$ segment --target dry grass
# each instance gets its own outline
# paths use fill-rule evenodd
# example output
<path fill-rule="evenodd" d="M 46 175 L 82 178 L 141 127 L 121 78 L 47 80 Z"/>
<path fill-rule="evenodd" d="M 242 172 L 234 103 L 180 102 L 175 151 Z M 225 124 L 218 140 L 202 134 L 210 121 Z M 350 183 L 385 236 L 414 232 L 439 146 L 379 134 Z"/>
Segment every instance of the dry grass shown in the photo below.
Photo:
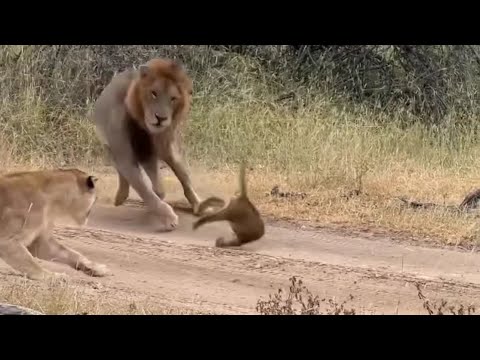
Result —
<path fill-rule="evenodd" d="M 64 281 L 38 282 L 19 277 L 2 277 L 0 288 L 0 303 L 7 303 L 32 309 L 48 315 L 176 315 L 202 314 L 187 308 L 182 309 L 164 305 L 152 304 L 148 300 L 142 301 L 133 298 L 129 301 L 128 296 L 103 289 L 101 285 L 93 282 L 85 284 L 81 284 L 71 281 Z"/>
<path fill-rule="evenodd" d="M 292 221 L 303 221 L 324 226 L 337 226 L 382 233 L 393 232 L 430 241 L 466 246 L 476 246 L 480 238 L 480 230 L 478 226 L 478 216 L 476 212 L 466 213 L 453 212 L 446 209 L 410 209 L 395 197 L 404 195 L 418 200 L 430 201 L 448 205 L 458 205 L 469 190 L 480 186 L 475 181 L 476 169 L 471 169 L 472 173 L 455 174 L 449 171 L 418 169 L 418 167 L 402 168 L 397 162 L 397 168 L 392 167 L 376 173 L 370 172 L 363 176 L 360 194 L 347 196 L 358 187 L 354 168 L 344 177 L 314 188 L 302 184 L 303 174 L 293 174 L 285 175 L 257 165 L 247 172 L 248 180 L 248 190 L 251 198 L 265 216 Z M 221 169 L 206 169 L 198 165 L 192 167 L 193 178 L 201 196 L 218 195 L 228 198 L 238 190 L 236 166 L 225 166 Z M 116 176 L 110 171 L 101 170 L 100 192 L 105 201 L 112 202 L 117 186 Z M 181 187 L 175 177 L 171 176 L 166 179 L 167 190 L 181 194 Z M 288 196 L 271 195 L 271 191 L 276 186 Z"/>
<path fill-rule="evenodd" d="M 416 283 L 417 294 L 419 298 L 423 303 L 423 307 L 429 315 L 476 315 L 476 306 L 473 304 L 466 305 L 462 304 L 457 304 L 455 305 L 449 304 L 447 300 L 443 299 L 433 302 L 426 297 L 423 293 L 420 283 Z"/>
<path fill-rule="evenodd" d="M 303 220 L 324 225 L 334 224 L 340 226 L 381 232 L 388 231 L 398 232 L 432 241 L 465 246 L 476 246 L 479 240 L 478 215 L 474 213 L 458 213 L 441 209 L 412 209 L 405 206 L 395 197 L 403 195 L 419 200 L 431 201 L 448 205 L 458 205 L 469 190 L 478 187 L 474 174 L 455 176 L 446 172 L 410 172 L 400 168 L 397 172 L 373 174 L 363 179 L 363 190 L 359 195 L 345 196 L 356 188 L 351 178 L 349 187 L 348 180 L 338 184 L 338 188 L 310 189 L 301 186 L 295 181 L 264 175 L 252 182 L 251 187 L 253 192 L 252 199 L 257 203 L 263 214 L 278 218 L 293 220 Z M 280 189 L 296 192 L 306 192 L 307 196 L 303 199 L 298 197 L 284 198 L 264 195 L 276 185 L 280 185 Z"/>
<path fill-rule="evenodd" d="M 279 288 L 275 293 L 269 294 L 268 300 L 259 299 L 257 303 L 256 310 L 260 315 L 356 315 L 358 311 L 346 304 L 355 298 L 351 295 L 341 303 L 332 298 L 322 298 L 312 293 L 302 281 L 294 276 L 290 278 L 290 286 L 286 289 Z M 418 297 L 422 303 L 423 307 L 428 315 L 476 315 L 476 307 L 473 303 L 468 305 L 462 304 L 449 304 L 447 300 L 443 299 L 436 301 L 432 301 L 423 293 L 421 283 L 415 283 Z"/>
<path fill-rule="evenodd" d="M 321 180 L 313 186 L 306 183 L 306 173 L 281 172 L 257 163 L 247 172 L 249 192 L 250 196 L 264 215 L 274 218 L 295 221 L 304 221 L 325 226 L 336 226 L 381 232 L 397 232 L 435 242 L 465 246 L 476 246 L 480 239 L 480 231 L 477 213 L 459 213 L 441 209 L 413 209 L 407 207 L 396 198 L 402 196 L 423 201 L 429 201 L 449 205 L 458 205 L 467 193 L 480 185 L 477 181 L 477 170 L 470 166 L 460 173 L 450 169 L 426 169 L 407 161 L 404 166 L 393 160 L 387 168 L 374 170 L 371 167 L 367 173 L 362 175 L 361 186 L 356 176 L 362 173 L 362 167 L 356 168 L 354 164 L 340 176 L 339 169 L 332 168 L 323 175 L 328 179 Z M 221 195 L 227 198 L 237 191 L 237 165 L 209 166 L 196 161 L 192 165 L 193 178 L 202 196 Z M 79 166 L 90 171 L 101 177 L 99 184 L 100 200 L 112 203 L 117 185 L 116 175 L 112 169 L 104 166 Z M 34 165 L 33 163 L 21 166 L 10 161 L 9 170 L 27 169 L 57 166 L 54 164 Z M 166 180 L 167 190 L 181 192 L 180 185 L 175 177 L 169 176 Z M 293 194 L 286 197 L 271 195 L 271 191 L 276 185 L 283 192 L 289 192 Z M 346 196 L 359 189 L 358 195 Z M 295 196 L 303 192 L 306 196 Z"/>
<path fill-rule="evenodd" d="M 353 296 L 341 303 L 339 303 L 333 299 L 320 298 L 318 295 L 313 295 L 303 282 L 294 276 L 290 280 L 291 284 L 287 290 L 278 289 L 276 293 L 269 295 L 269 300 L 258 300 L 256 308 L 257 312 L 262 315 L 349 315 L 356 315 L 355 309 L 350 309 L 345 307 L 348 300 L 352 300 Z"/>

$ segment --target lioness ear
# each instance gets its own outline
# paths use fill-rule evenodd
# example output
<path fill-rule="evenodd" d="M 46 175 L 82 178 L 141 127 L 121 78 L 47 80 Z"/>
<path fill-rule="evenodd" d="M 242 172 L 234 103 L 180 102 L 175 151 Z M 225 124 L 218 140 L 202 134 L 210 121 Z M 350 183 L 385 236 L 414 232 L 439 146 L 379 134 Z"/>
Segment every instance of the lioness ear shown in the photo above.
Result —
<path fill-rule="evenodd" d="M 149 75 L 150 71 L 150 68 L 146 65 L 140 65 L 138 71 L 139 69 L 140 76 L 143 78 Z"/>
<path fill-rule="evenodd" d="M 90 189 L 94 189 L 95 187 L 95 183 L 96 183 L 98 179 L 96 177 L 92 176 L 88 176 L 86 183 L 88 188 Z"/>

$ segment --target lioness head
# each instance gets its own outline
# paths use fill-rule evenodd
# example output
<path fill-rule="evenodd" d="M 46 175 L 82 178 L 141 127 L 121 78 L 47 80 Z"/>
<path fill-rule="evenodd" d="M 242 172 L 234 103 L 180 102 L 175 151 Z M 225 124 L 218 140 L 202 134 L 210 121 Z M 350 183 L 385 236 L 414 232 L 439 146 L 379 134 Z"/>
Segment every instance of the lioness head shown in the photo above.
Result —
<path fill-rule="evenodd" d="M 130 91 L 126 100 L 127 106 L 137 120 L 142 120 L 147 130 L 153 134 L 160 133 L 172 125 L 184 111 L 188 108 L 192 91 L 192 82 L 180 65 L 173 61 L 162 59 L 154 59 L 143 65 L 138 68 L 138 78 L 134 85 L 136 91 Z"/>
<path fill-rule="evenodd" d="M 92 208 L 97 198 L 96 189 L 96 178 L 78 169 L 59 169 L 17 172 L 4 174 L 2 176 L 4 182 L 7 181 L 5 188 L 11 188 L 16 190 L 14 197 L 9 200 L 11 202 L 23 200 L 32 203 L 38 203 L 48 207 L 49 217 L 54 217 L 46 220 L 53 220 L 58 217 L 72 219 L 77 225 L 81 226 L 86 224 Z"/>
<path fill-rule="evenodd" d="M 96 184 L 97 178 L 77 170 L 76 174 L 77 178 L 76 187 L 72 190 L 70 208 L 70 214 L 74 221 L 80 226 L 86 225 L 92 208 L 97 199 L 96 188 Z"/>

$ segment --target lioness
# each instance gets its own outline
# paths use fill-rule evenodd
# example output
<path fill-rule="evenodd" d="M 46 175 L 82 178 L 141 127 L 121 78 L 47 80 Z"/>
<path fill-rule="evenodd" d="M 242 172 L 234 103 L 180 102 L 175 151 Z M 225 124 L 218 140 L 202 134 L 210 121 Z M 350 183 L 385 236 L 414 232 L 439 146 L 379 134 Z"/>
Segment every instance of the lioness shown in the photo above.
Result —
<path fill-rule="evenodd" d="M 93 276 L 102 276 L 106 274 L 107 270 L 106 266 L 92 262 L 82 255 L 57 242 L 52 236 L 52 231 L 56 221 L 61 217 L 71 218 L 77 226 L 82 226 L 86 224 L 92 207 L 96 200 L 95 178 L 77 169 L 56 170 L 48 170 L 19 172 L 0 175 L 0 257 L 14 269 L 23 273 L 30 279 L 38 280 L 53 276 L 59 275 L 42 268 L 35 260 L 33 256 L 44 260 L 60 262 Z"/>
<path fill-rule="evenodd" d="M 182 185 L 185 196 L 193 207 L 194 213 L 198 215 L 198 206 L 201 200 L 194 190 L 186 166 L 183 162 L 178 146 L 179 125 L 185 122 L 189 113 L 192 94 L 192 82 L 182 67 L 174 61 L 163 59 L 153 59 L 136 69 L 126 70 L 114 76 L 96 101 L 93 116 L 99 138 L 108 152 L 118 173 L 119 185 L 115 200 L 115 206 L 122 205 L 129 195 L 129 186 L 133 187 L 151 212 L 158 215 L 157 224 L 159 231 L 172 231 L 178 224 L 178 218 L 171 206 L 164 201 L 165 193 L 158 171 L 158 163 L 161 159 L 171 168 Z"/>

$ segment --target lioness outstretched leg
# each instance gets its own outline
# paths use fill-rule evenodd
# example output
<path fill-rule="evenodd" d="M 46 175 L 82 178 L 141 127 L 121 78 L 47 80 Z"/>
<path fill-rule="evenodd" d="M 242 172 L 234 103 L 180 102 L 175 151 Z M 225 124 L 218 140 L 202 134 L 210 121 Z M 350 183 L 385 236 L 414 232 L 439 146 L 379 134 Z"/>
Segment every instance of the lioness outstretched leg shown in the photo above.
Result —
<path fill-rule="evenodd" d="M 185 196 L 193 208 L 193 213 L 198 216 L 199 212 L 199 207 L 201 200 L 193 188 L 190 176 L 184 163 L 182 158 L 174 145 L 169 148 L 169 153 L 165 157 L 165 161 L 172 170 L 176 176 L 179 180 L 183 188 Z"/>
<path fill-rule="evenodd" d="M 58 275 L 45 269 L 44 269 L 36 262 L 34 258 L 24 245 L 22 245 L 17 237 L 12 237 L 8 242 L 0 243 L 0 257 L 9 265 L 14 269 L 26 275 L 29 279 L 36 280 L 42 280 L 48 277 Z"/>
<path fill-rule="evenodd" d="M 44 260 L 62 263 L 67 265 L 77 270 L 79 270 L 91 276 L 104 276 L 109 272 L 105 265 L 93 262 L 89 260 L 81 254 L 59 243 L 48 233 L 44 233 L 34 240 L 32 244 L 28 248 L 32 255 Z"/>

